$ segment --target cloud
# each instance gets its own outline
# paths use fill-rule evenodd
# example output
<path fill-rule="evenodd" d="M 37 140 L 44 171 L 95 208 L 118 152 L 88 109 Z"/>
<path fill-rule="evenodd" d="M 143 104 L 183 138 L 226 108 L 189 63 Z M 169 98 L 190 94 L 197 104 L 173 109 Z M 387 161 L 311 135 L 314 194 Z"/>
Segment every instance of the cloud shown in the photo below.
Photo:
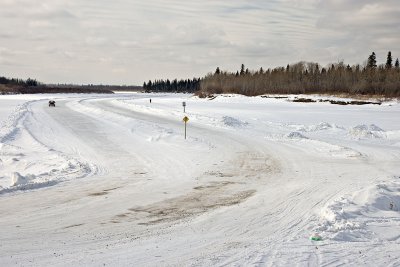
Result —
<path fill-rule="evenodd" d="M 323 33 L 323 37 L 326 43 L 330 43 L 330 46 L 334 48 L 336 56 L 344 58 L 346 61 L 351 59 L 354 63 L 362 61 L 360 54 L 364 56 L 364 60 L 373 51 L 377 52 L 378 58 L 381 62 L 385 59 L 387 51 L 391 50 L 396 53 L 400 53 L 398 49 L 399 41 L 397 32 L 400 30 L 400 20 L 397 18 L 400 11 L 400 2 L 396 0 L 381 0 L 383 1 L 369 0 L 362 1 L 354 0 L 320 0 L 316 5 L 320 15 L 316 23 L 316 28 Z"/>
<path fill-rule="evenodd" d="M 25 54 L 27 53 L 22 51 L 10 49 L 5 47 L 0 47 L 0 56 L 7 57 L 19 55 Z"/>
<path fill-rule="evenodd" d="M 7 32 L 3 32 L 1 33 L 0 34 L 0 39 L 13 39 L 17 37 L 17 36 L 18 35 Z"/>
<path fill-rule="evenodd" d="M 85 38 L 85 43 L 90 46 L 99 46 L 106 45 L 108 43 L 108 39 L 104 37 L 96 36 L 89 36 Z"/>
<path fill-rule="evenodd" d="M 123 68 L 116 68 L 112 69 L 112 72 L 118 74 L 125 74 L 127 73 L 127 69 Z"/>
<path fill-rule="evenodd" d="M 28 22 L 29 27 L 34 28 L 49 28 L 57 26 L 55 24 L 50 22 L 51 21 L 43 20 L 32 20 L 34 21 L 29 21 L 29 24 Z"/>
<path fill-rule="evenodd" d="M 385 1 L 370 3 L 373 1 L 367 1 L 363 2 L 359 1 L 351 1 L 340 4 L 342 1 L 337 2 L 333 5 L 329 3 L 332 1 L 321 2 L 319 5 L 322 11 L 322 15 L 319 20 L 319 25 L 323 27 L 346 30 L 363 29 L 368 29 L 374 31 L 383 27 L 394 27 L 398 29 L 400 26 L 400 22 L 398 19 L 398 15 L 400 11 L 400 3 L 389 0 L 383 0 Z"/>
<path fill-rule="evenodd" d="M 159 78 L 183 78 L 203 75 L 219 66 L 223 69 L 235 70 L 243 63 L 250 68 L 283 66 L 301 60 L 317 61 L 324 65 L 342 59 L 350 63 L 362 63 L 372 51 L 377 52 L 379 61 L 384 58 L 388 50 L 392 50 L 394 57 L 400 56 L 399 39 L 400 24 L 398 18 L 400 7 L 398 0 L 271 0 L 202 0 L 171 1 L 157 0 L 82 1 L 74 0 L 0 0 L 0 39 L 3 50 L 0 54 L 5 59 L 26 64 L 23 70 L 14 67 L 15 76 L 28 74 L 45 82 L 81 82 L 100 83 L 142 84 L 143 80 Z M 37 68 L 39 60 L 47 68 Z M 11 53 L 9 51 L 26 51 L 25 54 Z"/>

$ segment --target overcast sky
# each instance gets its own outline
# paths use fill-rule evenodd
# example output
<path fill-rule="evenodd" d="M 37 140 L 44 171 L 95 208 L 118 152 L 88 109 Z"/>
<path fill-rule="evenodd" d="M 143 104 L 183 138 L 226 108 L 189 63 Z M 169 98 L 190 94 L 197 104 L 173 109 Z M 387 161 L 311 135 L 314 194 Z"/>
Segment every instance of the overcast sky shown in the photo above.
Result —
<path fill-rule="evenodd" d="M 141 84 L 146 80 L 160 78 L 182 78 L 201 77 L 218 67 L 224 70 L 235 71 L 243 64 L 250 69 L 276 67 L 304 60 L 318 62 L 324 65 L 342 60 L 350 64 L 363 63 L 372 51 L 376 51 L 378 62 L 383 64 L 390 49 L 395 58 L 400 57 L 400 0 L 394 0 L 194 0 L 5 0 L 0 0 L 0 76 L 26 78 L 31 77 L 47 83 Z"/>

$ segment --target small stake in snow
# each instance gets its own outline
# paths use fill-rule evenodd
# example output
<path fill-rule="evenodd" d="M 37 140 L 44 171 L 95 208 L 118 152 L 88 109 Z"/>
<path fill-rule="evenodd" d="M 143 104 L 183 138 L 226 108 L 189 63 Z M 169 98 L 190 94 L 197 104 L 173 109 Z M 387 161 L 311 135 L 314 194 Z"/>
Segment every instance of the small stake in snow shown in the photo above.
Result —
<path fill-rule="evenodd" d="M 183 120 L 185 124 L 185 140 L 186 138 L 186 133 L 187 123 L 189 120 L 189 119 L 186 115 L 183 119 Z"/>
<path fill-rule="evenodd" d="M 183 110 L 184 108 L 184 114 L 185 112 L 186 102 L 182 102 Z"/>

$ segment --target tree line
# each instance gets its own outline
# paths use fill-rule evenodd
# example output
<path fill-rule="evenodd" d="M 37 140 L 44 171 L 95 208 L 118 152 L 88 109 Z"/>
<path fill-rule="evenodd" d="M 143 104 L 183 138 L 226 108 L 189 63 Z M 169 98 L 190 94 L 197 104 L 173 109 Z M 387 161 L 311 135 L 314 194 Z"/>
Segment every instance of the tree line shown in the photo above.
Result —
<path fill-rule="evenodd" d="M 0 77 L 0 84 L 8 85 L 12 85 L 29 86 L 38 86 L 39 84 L 39 82 L 34 79 L 29 78 L 26 80 L 21 79 L 13 78 Z"/>
<path fill-rule="evenodd" d="M 391 52 L 388 52 L 386 63 L 377 65 L 376 55 L 373 51 L 362 66 L 359 64 L 351 66 L 342 62 L 331 64 L 322 68 L 320 64 L 312 62 L 300 62 L 282 67 L 264 70 L 263 67 L 256 71 L 251 71 L 242 64 L 240 70 L 234 72 L 222 71 L 218 67 L 214 73 L 210 73 L 200 81 L 200 94 L 225 93 L 236 93 L 250 96 L 266 94 L 286 94 L 329 93 L 368 94 L 391 96 L 400 96 L 400 67 L 398 58 L 394 62 Z"/>
<path fill-rule="evenodd" d="M 171 81 L 169 79 L 165 80 L 162 80 L 164 79 L 159 80 L 144 82 L 143 87 L 143 89 L 147 92 L 190 92 L 192 93 L 197 91 L 200 89 L 200 85 L 201 79 L 199 78 L 194 78 L 192 79 L 188 79 L 184 80 L 184 79 L 179 80 L 175 79 Z"/>
<path fill-rule="evenodd" d="M 0 76 L 0 94 L 27 94 L 50 93 L 113 93 L 112 89 L 113 90 L 120 89 L 122 90 L 127 88 L 134 89 L 138 90 L 138 87 L 105 86 L 101 85 L 79 85 L 57 84 L 59 85 L 44 84 L 34 79 L 29 78 L 26 80 L 15 78 L 8 78 Z"/>

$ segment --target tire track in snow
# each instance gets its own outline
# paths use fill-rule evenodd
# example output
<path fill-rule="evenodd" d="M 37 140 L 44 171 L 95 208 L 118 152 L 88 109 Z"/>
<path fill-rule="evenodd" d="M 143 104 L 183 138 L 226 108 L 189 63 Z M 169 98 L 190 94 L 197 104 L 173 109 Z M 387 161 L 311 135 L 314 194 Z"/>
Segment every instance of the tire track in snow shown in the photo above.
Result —
<path fill-rule="evenodd" d="M 307 187 L 300 192 L 283 190 L 288 196 L 283 203 L 273 203 L 276 208 L 272 208 L 273 212 L 266 216 L 266 219 L 270 220 L 269 227 L 275 229 L 275 233 L 269 238 L 276 239 L 276 244 L 271 246 L 277 251 L 284 247 L 280 239 L 280 235 L 289 235 L 285 240 L 289 240 L 298 237 L 299 233 L 303 232 L 307 225 L 311 216 L 310 210 L 305 210 L 298 215 L 298 210 L 310 200 L 310 196 L 318 198 L 313 207 L 318 207 L 322 200 L 315 195 L 321 183 L 312 179 Z M 265 176 L 259 166 L 264 165 L 254 151 L 268 149 L 259 143 L 247 140 L 239 135 L 229 134 L 225 130 L 224 135 L 225 143 L 227 138 L 234 140 L 236 144 L 240 144 L 250 151 L 247 155 L 243 155 L 236 157 L 236 162 L 230 165 L 236 165 L 240 167 L 236 172 L 226 165 L 215 173 L 226 173 L 230 176 L 235 176 L 243 182 L 250 177 L 254 178 L 253 183 L 257 190 L 257 195 L 264 191 L 270 180 L 254 183 L 257 178 Z M 157 122 L 159 119 L 155 116 L 140 114 L 131 110 L 114 106 L 106 101 L 101 101 L 92 104 L 104 110 L 112 110 L 123 116 Z M 290 159 L 288 163 L 284 164 L 285 173 L 277 177 L 290 175 L 295 177 L 304 174 L 305 167 L 297 163 L 297 167 L 289 166 L 297 160 L 291 155 L 293 152 L 293 148 L 286 148 L 288 158 L 282 158 L 281 163 Z M 160 212 L 159 217 L 161 221 L 169 218 L 168 205 L 163 208 L 168 212 L 164 213 L 160 211 L 163 210 L 162 205 L 134 208 L 132 212 L 148 212 L 153 218 L 157 219 L 154 213 Z M 128 214 L 123 213 L 117 218 L 118 220 L 132 218 L 132 214 L 128 212 Z M 254 217 L 254 223 L 251 229 L 255 229 L 260 226 L 261 221 Z M 298 162 L 304 162 L 304 155 L 302 154 L 297 158 Z M 275 148 L 282 151 L 282 145 L 274 144 Z M 299 169 L 301 173 L 293 174 L 295 168 Z M 286 177 L 282 183 L 290 182 Z M 172 124 L 177 124 L 177 121 L 168 121 Z M 193 128 L 200 127 L 199 130 L 203 128 L 198 125 L 191 127 Z M 170 206 L 171 212 L 177 209 Z M 277 183 L 273 183 L 268 185 L 274 187 Z M 218 140 L 216 135 L 211 137 Z M 215 254 L 224 254 L 220 251 Z M 312 156 L 308 159 L 312 162 Z M 336 191 L 331 195 L 336 195 Z M 228 179 L 225 175 L 224 180 Z M 298 201 L 305 198 L 303 201 Z M 311 182 L 318 182 L 313 184 Z"/>
<path fill-rule="evenodd" d="M 123 148 L 121 144 L 115 142 L 109 138 L 110 132 L 118 136 L 118 132 L 112 130 L 108 131 L 105 127 L 100 128 L 97 126 L 98 122 L 87 114 L 71 109 L 66 103 L 75 103 L 75 101 L 65 101 L 59 102 L 56 109 L 49 109 L 47 113 L 57 122 L 59 129 L 64 129 L 61 131 L 68 132 L 64 140 L 73 140 L 73 142 L 69 141 L 67 145 L 71 149 L 70 153 L 94 164 L 95 169 L 92 175 L 115 175 L 111 172 L 117 171 L 121 161 L 125 163 L 125 168 L 131 170 L 132 174 L 142 171 L 137 169 L 139 161 L 136 156 Z M 57 138 L 57 142 L 63 143 L 63 138 Z M 53 142 L 54 147 L 58 145 Z M 59 134 L 63 137 L 63 132 Z M 109 129 L 112 129 L 111 124 Z"/>
<path fill-rule="evenodd" d="M 279 222 L 285 221 L 284 218 L 290 217 L 289 214 L 292 214 L 299 199 L 305 195 L 315 192 L 316 187 L 311 187 L 310 189 L 301 193 L 295 192 L 293 196 L 293 200 L 286 204 L 284 203 L 276 205 L 280 208 L 270 215 L 271 221 L 278 223 L 275 231 L 281 234 L 286 233 L 298 225 L 300 225 L 299 229 L 304 229 L 304 225 L 307 224 L 307 220 L 304 220 L 304 217 L 295 217 L 283 225 L 279 225 Z M 258 168 L 260 165 L 269 166 L 266 164 L 264 165 L 263 162 L 259 162 L 260 158 L 254 152 L 250 151 L 250 154 L 239 156 L 236 163 L 239 169 L 236 173 L 226 166 L 217 173 L 226 173 L 230 176 L 235 176 L 235 175 L 241 179 L 251 177 L 263 176 L 262 170 Z M 135 117 L 141 119 L 146 118 L 146 120 L 157 121 L 157 117 L 155 116 L 138 114 L 127 109 L 113 107 L 112 104 L 107 103 L 107 101 L 104 101 L 95 103 L 96 106 L 99 106 L 103 109 L 111 109 L 115 110 L 118 109 L 118 113 L 124 116 Z M 134 208 L 132 212 L 147 212 L 156 219 L 161 217 L 161 220 L 168 219 L 170 215 L 168 206 L 154 206 Z M 228 135 L 228 136 L 244 146 L 249 150 L 249 148 L 253 149 L 256 151 L 260 149 L 259 143 L 254 142 L 250 142 L 236 135 Z M 134 215 L 130 213 L 126 214 L 124 213 L 116 219 L 121 220 L 121 218 L 127 219 Z M 180 208 L 170 206 L 171 212 Z M 254 224 L 253 230 L 261 222 L 259 221 Z M 262 185 L 265 186 L 266 182 L 257 183 L 258 186 Z M 307 215 L 309 211 L 305 209 L 303 216 Z M 299 230 L 292 233 L 293 236 L 297 235 Z M 282 219 L 272 217 L 272 214 L 276 214 L 273 216 L 278 216 Z M 153 214 L 158 212 L 162 213 L 157 216 Z M 228 138 L 225 131 L 225 139 Z M 160 211 L 165 209 L 166 213 Z M 262 188 L 257 188 L 257 190 L 262 190 Z M 277 247 L 275 251 L 280 251 Z M 250 155 L 255 154 L 254 158 Z M 175 124 L 178 122 L 170 122 Z M 292 153 L 291 149 L 288 153 Z M 278 241 L 278 237 L 274 238 Z M 191 126 L 194 128 L 197 126 Z M 273 236 L 279 236 L 277 234 Z"/>
<path fill-rule="evenodd" d="M 253 180 L 261 179 L 263 175 L 270 175 L 274 167 L 273 163 L 270 158 L 264 155 L 260 155 L 253 151 L 235 152 L 244 148 L 248 150 L 248 143 L 240 139 L 233 138 L 231 143 L 235 144 L 230 150 L 234 156 L 232 160 L 224 164 L 220 164 L 213 170 L 205 171 L 201 178 L 202 182 L 191 190 L 175 198 L 148 206 L 132 208 L 125 212 L 117 215 L 112 220 L 112 222 L 129 221 L 136 220 L 137 215 L 134 213 L 148 213 L 150 220 L 141 224 L 150 224 L 168 221 L 172 221 L 200 214 L 211 209 L 237 204 L 253 195 L 257 188 Z M 122 117 L 136 120 L 140 120 L 152 125 L 160 123 L 160 118 L 146 114 L 146 115 L 116 106 L 106 100 L 94 101 L 89 100 L 92 112 L 100 112 L 96 109 L 115 113 Z M 193 135 L 200 134 L 206 134 L 207 138 L 211 138 L 216 143 L 221 139 L 221 143 L 226 142 L 226 137 L 222 138 L 218 131 L 206 130 L 199 125 L 191 126 L 191 131 Z M 161 127 L 181 128 L 181 126 L 178 121 L 162 118 Z M 244 176 L 247 178 L 243 181 L 239 180 Z M 79 103 L 86 105 L 85 101 Z M 232 184 L 237 186 L 228 186 Z M 223 186 L 216 186 L 219 184 Z M 209 199 L 204 198 L 208 196 Z"/>
<path fill-rule="evenodd" d="M 1 138 L 3 145 L 2 158 L 6 160 L 6 165 L 3 164 L 3 168 L 7 169 L 11 174 L 13 184 L 0 190 L 0 194 L 5 193 L 9 193 L 22 190 L 22 191 L 42 188 L 52 186 L 69 179 L 73 176 L 78 178 L 86 176 L 88 172 L 88 167 L 80 162 L 70 158 L 64 154 L 48 147 L 44 143 L 37 139 L 31 131 L 32 124 L 43 125 L 43 121 L 38 121 L 35 117 L 35 112 L 33 112 L 32 107 L 37 106 L 43 106 L 43 100 L 35 100 L 33 101 L 28 101 L 17 107 L 6 123 L 2 128 L 3 135 Z M 15 151 L 23 151 L 16 154 Z"/>

